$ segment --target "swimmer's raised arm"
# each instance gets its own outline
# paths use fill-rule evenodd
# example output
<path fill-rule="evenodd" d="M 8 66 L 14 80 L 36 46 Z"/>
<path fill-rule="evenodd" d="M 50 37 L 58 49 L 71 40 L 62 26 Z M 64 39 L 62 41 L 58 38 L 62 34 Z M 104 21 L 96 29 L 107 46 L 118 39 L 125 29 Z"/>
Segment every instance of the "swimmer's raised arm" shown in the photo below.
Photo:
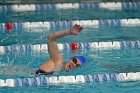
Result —
<path fill-rule="evenodd" d="M 58 60 L 61 55 L 61 53 L 59 51 L 56 40 L 64 36 L 69 35 L 77 35 L 83 28 L 79 26 L 81 25 L 74 25 L 73 27 L 69 29 L 56 32 L 50 33 L 48 36 L 48 51 L 50 55 L 50 57 L 55 61 L 53 62 L 57 61 L 58 61 Z"/>
<path fill-rule="evenodd" d="M 36 71 L 36 74 L 40 73 L 44 73 L 47 74 L 45 73 L 46 71 L 48 75 L 48 72 L 50 72 L 62 69 L 64 66 L 63 57 L 61 53 L 59 51 L 56 40 L 67 35 L 77 35 L 83 28 L 79 26 L 81 25 L 75 25 L 69 29 L 56 32 L 50 33 L 47 38 L 48 38 L 48 51 L 50 55 L 50 56 L 49 60 L 48 60 L 42 64 L 41 65 L 38 71 Z M 79 63 L 79 60 L 76 61 Z M 66 69 L 68 65 L 69 64 L 67 64 Z"/>

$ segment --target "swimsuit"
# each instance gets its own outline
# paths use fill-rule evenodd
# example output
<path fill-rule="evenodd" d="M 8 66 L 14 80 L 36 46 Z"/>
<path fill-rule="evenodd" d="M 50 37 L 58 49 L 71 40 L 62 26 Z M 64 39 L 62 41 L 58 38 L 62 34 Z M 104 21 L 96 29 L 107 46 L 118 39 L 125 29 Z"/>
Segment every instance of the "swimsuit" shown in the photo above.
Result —
<path fill-rule="evenodd" d="M 50 75 L 54 73 L 52 72 L 46 72 L 40 69 L 36 71 L 36 75 Z"/>

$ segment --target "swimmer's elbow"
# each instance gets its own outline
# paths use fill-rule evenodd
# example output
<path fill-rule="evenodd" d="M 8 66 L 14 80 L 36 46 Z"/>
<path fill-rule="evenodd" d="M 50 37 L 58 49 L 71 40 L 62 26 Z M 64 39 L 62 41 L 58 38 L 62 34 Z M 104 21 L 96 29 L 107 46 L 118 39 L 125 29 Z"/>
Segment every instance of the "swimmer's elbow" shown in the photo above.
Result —
<path fill-rule="evenodd" d="M 54 33 L 50 33 L 47 37 L 48 41 L 50 41 L 54 40 Z"/>

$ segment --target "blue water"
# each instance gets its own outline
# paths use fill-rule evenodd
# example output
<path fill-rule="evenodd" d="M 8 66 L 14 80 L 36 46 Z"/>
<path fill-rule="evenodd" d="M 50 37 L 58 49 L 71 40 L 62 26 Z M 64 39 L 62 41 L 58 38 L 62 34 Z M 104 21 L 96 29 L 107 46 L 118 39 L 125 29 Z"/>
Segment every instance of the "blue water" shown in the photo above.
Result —
<path fill-rule="evenodd" d="M 113 27 L 109 26 L 104 26 L 102 27 L 97 28 L 95 27 L 84 27 L 84 30 L 79 34 L 81 35 L 75 36 L 73 39 L 73 36 L 69 36 L 62 38 L 58 40 L 58 43 L 69 43 L 74 41 L 77 42 L 89 42 L 106 41 L 131 41 L 140 40 L 139 34 L 140 36 L 140 30 L 139 32 L 140 27 L 139 26 L 135 27 L 121 27 L 117 26 Z M 24 44 L 42 44 L 47 43 L 47 35 L 51 32 L 53 32 L 61 30 L 66 29 L 65 27 L 63 28 L 52 28 L 49 30 L 46 28 L 40 28 L 28 29 L 24 29 L 16 31 L 12 31 L 14 32 L 7 34 L 9 33 L 2 33 L 1 31 L 0 38 L 0 45 L 6 45 L 19 44 L 17 45 Z M 39 31 L 40 32 L 35 32 L 35 31 Z"/>
<path fill-rule="evenodd" d="M 112 11 L 104 9 L 65 9 L 67 10 L 63 9 L 65 10 L 49 10 L 38 12 L 40 11 L 30 12 L 11 12 L 7 11 L 3 12 L 0 12 L 0 18 L 4 19 L 2 20 L 0 20 L 0 22 L 5 22 L 9 21 L 14 22 L 27 22 L 34 21 L 32 22 L 43 21 L 50 21 L 71 20 L 85 20 L 102 19 L 120 19 L 127 18 L 125 19 L 132 18 L 140 18 L 140 10 L 136 9 L 129 11 L 131 10 L 116 10 Z"/>
<path fill-rule="evenodd" d="M 58 76 L 65 75 L 78 75 L 83 74 L 81 75 L 94 74 L 108 73 L 133 72 L 140 72 L 140 62 L 139 64 L 140 56 L 140 48 L 122 48 L 120 49 L 87 49 L 74 51 L 66 50 L 61 51 L 64 57 L 65 62 L 71 56 L 78 54 L 85 55 L 88 63 L 82 67 L 73 69 L 69 71 L 64 70 L 56 72 L 52 75 Z M 136 18 L 140 18 L 140 11 L 138 10 L 129 11 L 129 10 L 116 11 L 102 10 L 97 10 L 91 10 L 77 10 L 68 10 L 70 11 L 64 10 L 57 11 L 29 12 L 22 12 L 16 13 L 12 12 L 8 13 L 7 12 L 1 13 L 0 18 L 0 22 L 5 22 L 10 21 L 14 22 L 39 21 L 49 21 L 68 20 L 72 20 L 91 19 L 89 20 L 98 19 L 103 19 L 110 18 L 108 19 Z M 38 86 L 32 87 L 13 87 L 15 88 L 4 87 L 0 88 L 1 93 L 40 93 L 48 92 L 49 93 L 60 93 L 58 92 L 67 93 L 74 93 L 72 92 L 79 93 L 77 92 L 84 93 L 109 93 L 107 92 L 116 93 L 120 92 L 123 93 L 139 93 L 140 89 L 140 81 L 133 82 L 118 82 L 96 83 L 74 84 L 47 85 L 36 87 Z M 0 54 L 0 78 L 3 79 L 11 78 L 28 77 L 32 77 L 31 72 L 38 69 L 38 66 L 49 58 L 49 55 L 47 51 L 20 51 L 16 52 Z M 140 36 L 139 26 L 133 27 L 108 26 L 104 26 L 96 29 L 96 27 L 86 28 L 77 36 L 69 36 L 58 40 L 58 43 L 69 43 L 74 41 L 79 42 L 85 43 L 83 42 L 111 41 L 115 41 L 140 40 L 139 34 Z M 0 33 L 0 44 L 5 46 L 10 45 L 43 44 L 47 44 L 47 36 L 50 32 L 65 29 L 63 28 L 51 28 L 50 30 L 39 28 L 33 29 L 25 29 L 14 31 L 11 33 Z M 40 30 L 40 32 L 29 32 L 34 30 Z"/>

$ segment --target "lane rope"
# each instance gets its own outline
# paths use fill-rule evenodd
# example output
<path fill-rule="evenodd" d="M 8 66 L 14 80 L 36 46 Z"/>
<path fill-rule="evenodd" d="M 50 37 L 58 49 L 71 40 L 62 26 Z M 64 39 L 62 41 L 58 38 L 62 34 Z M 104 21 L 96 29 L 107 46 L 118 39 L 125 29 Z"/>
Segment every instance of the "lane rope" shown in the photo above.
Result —
<path fill-rule="evenodd" d="M 80 43 L 76 43 L 78 44 L 78 48 L 79 50 L 88 49 L 104 49 L 102 50 L 107 49 L 114 49 L 129 48 L 140 48 L 140 41 L 120 41 L 122 42 L 116 41 L 112 41 L 114 42 L 92 42 Z M 5 52 L 10 52 L 25 51 L 41 51 L 48 50 L 47 44 L 37 44 L 33 45 L 16 45 L 4 46 L 0 46 L 0 54 L 7 53 Z M 69 43 L 65 43 L 65 44 L 58 43 L 58 46 L 59 50 L 72 50 Z"/>
<path fill-rule="evenodd" d="M 133 19 L 109 19 L 93 20 L 82 20 L 66 21 L 55 21 L 49 22 L 50 21 L 39 22 L 26 22 L 16 23 L 12 23 L 13 27 L 13 31 L 11 32 L 18 31 L 22 31 L 22 29 L 26 29 L 28 30 L 24 30 L 27 31 L 29 30 L 27 29 L 39 28 L 45 28 L 46 30 L 46 27 L 48 31 L 49 30 L 52 28 L 65 28 L 63 27 L 67 28 L 71 27 L 76 24 L 80 25 L 84 27 L 92 27 L 99 28 L 101 26 L 118 26 L 129 27 L 133 27 L 140 26 L 140 19 L 137 18 Z M 6 23 L 0 23 L 0 27 L 1 33 L 6 33 L 7 29 L 6 27 Z M 38 30 L 34 32 L 39 32 L 41 30 Z M 30 30 L 31 31 L 33 32 L 34 31 Z"/>
<path fill-rule="evenodd" d="M 92 42 L 80 43 L 76 43 L 78 44 L 78 48 L 79 50 L 88 49 L 99 49 L 103 50 L 108 49 L 114 49 L 129 48 L 140 48 L 140 41 L 124 41 L 120 42 L 118 41 L 115 41 L 111 42 Z M 47 52 L 48 48 L 47 44 L 36 44 L 34 45 L 14 45 L 4 46 L 0 46 L 0 54 L 7 53 L 5 52 L 10 52 L 25 51 L 42 51 L 46 50 Z M 58 44 L 58 49 L 61 50 L 72 50 L 69 43 L 65 43 L 65 44 L 58 43 L 57 46 Z"/>
<path fill-rule="evenodd" d="M 0 87 L 4 87 L 6 86 L 10 87 L 14 87 L 21 86 L 19 87 L 28 86 L 41 86 L 45 84 L 49 84 L 47 85 L 54 84 L 71 84 L 86 83 L 88 82 L 93 83 L 101 83 L 106 82 L 117 81 L 121 82 L 119 81 L 135 81 L 140 80 L 140 72 L 135 72 L 137 73 L 123 73 L 115 74 L 117 73 L 107 74 L 102 74 L 88 75 L 84 75 L 68 76 L 53 76 L 47 77 L 47 76 L 31 77 L 22 78 L 10 79 L 11 78 L 7 79 L 0 79 Z"/>
<path fill-rule="evenodd" d="M 0 11 L 4 12 L 7 11 L 13 11 L 17 12 L 28 11 L 40 11 L 51 10 L 66 9 L 96 9 L 94 8 L 98 9 L 102 9 L 115 10 L 131 9 L 140 9 L 140 2 L 100 2 L 102 3 L 94 2 L 85 2 L 81 3 L 66 3 L 50 4 L 22 4 L 6 5 L 0 5 Z"/>

